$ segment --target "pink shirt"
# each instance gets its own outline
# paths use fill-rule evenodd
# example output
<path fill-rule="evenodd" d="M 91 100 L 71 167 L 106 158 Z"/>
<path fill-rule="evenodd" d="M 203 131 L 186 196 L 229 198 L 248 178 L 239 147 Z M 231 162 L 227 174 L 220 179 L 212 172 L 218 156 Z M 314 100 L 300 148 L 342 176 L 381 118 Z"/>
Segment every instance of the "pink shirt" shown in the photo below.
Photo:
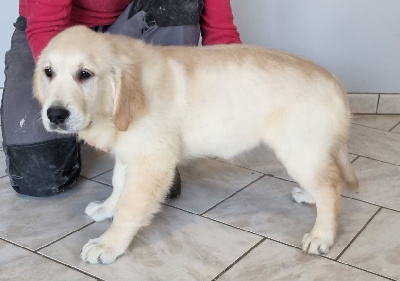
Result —
<path fill-rule="evenodd" d="M 102 25 L 111 25 L 128 5 L 132 0 L 25 0 L 20 0 L 19 5 L 19 9 L 20 15 L 26 18 L 28 26 L 26 31 L 27 39 L 32 51 L 35 62 L 43 49 L 54 36 L 68 27 L 78 24 L 82 24 L 92 27 Z M 204 0 L 204 7 L 201 15 L 200 24 L 203 45 L 223 44 L 234 43 L 241 43 L 240 36 L 234 23 L 230 4 L 230 0 Z"/>

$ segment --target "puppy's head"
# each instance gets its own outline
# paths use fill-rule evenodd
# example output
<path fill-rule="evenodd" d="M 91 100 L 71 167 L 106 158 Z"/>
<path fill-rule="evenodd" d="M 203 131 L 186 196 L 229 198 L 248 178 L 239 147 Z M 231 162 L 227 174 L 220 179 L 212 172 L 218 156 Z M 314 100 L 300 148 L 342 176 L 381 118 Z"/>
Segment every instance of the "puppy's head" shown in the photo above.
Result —
<path fill-rule="evenodd" d="M 132 43 L 132 42 L 120 36 L 115 36 L 97 33 L 83 26 L 75 26 L 62 32 L 52 39 L 40 55 L 36 65 L 33 89 L 34 95 L 40 102 L 42 106 L 42 118 L 44 126 L 47 130 L 62 133 L 77 133 L 90 128 L 92 123 L 101 122 L 111 119 L 119 130 L 126 130 L 133 119 L 142 111 L 144 104 L 144 98 L 141 91 L 139 74 L 137 73 L 138 67 L 135 60 L 124 52 L 128 47 L 122 45 Z"/>

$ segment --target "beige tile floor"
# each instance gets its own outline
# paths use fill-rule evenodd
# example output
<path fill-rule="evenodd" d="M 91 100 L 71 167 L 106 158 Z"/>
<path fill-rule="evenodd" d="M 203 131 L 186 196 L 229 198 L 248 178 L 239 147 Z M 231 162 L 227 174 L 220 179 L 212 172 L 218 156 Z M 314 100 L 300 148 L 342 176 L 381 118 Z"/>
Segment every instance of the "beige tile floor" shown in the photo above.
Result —
<path fill-rule="evenodd" d="M 218 159 L 195 160 L 180 168 L 183 186 L 182 196 L 178 199 L 168 201 L 151 225 L 140 231 L 129 248 L 129 253 L 110 265 L 87 265 L 79 259 L 80 249 L 88 239 L 97 237 L 109 226 L 110 222 L 93 223 L 82 211 L 89 202 L 106 198 L 111 192 L 110 186 L 113 162 L 107 155 L 96 152 L 87 147 L 83 147 L 83 166 L 82 177 L 75 188 L 62 194 L 47 198 L 34 198 L 18 195 L 12 190 L 4 171 L 5 166 L 4 155 L 0 153 L 0 280 L 353 280 L 400 280 L 400 116 L 354 115 L 349 146 L 355 170 L 360 180 L 361 188 L 357 193 L 342 192 L 342 210 L 337 240 L 327 256 L 309 256 L 302 253 L 300 243 L 303 234 L 312 227 L 316 214 L 315 207 L 295 203 L 290 196 L 291 188 L 296 185 L 270 151 L 262 146 L 231 162 Z"/>

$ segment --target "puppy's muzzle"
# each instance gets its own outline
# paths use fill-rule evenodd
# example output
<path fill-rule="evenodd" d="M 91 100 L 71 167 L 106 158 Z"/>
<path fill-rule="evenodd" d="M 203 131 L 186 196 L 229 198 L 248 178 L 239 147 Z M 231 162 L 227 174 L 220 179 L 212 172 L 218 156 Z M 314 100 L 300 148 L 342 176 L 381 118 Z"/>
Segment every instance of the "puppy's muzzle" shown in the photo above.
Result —
<path fill-rule="evenodd" d="M 70 116 L 70 112 L 66 109 L 62 107 L 49 107 L 47 111 L 47 116 L 50 122 L 55 125 L 60 125 L 64 123 L 66 119 Z"/>

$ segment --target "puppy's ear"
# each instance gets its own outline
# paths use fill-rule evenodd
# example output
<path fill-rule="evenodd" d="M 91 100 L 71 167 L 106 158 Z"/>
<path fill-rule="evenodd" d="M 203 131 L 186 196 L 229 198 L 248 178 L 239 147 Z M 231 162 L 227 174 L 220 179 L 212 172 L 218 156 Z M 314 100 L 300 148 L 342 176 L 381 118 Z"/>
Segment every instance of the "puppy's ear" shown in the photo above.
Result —
<path fill-rule="evenodd" d="M 138 71 L 135 71 L 135 68 L 123 69 L 113 69 L 116 86 L 115 89 L 113 111 L 113 119 L 114 123 L 118 130 L 123 131 L 127 130 L 131 122 L 139 116 L 144 111 L 145 105 L 145 98 L 142 89 L 140 78 Z"/>

